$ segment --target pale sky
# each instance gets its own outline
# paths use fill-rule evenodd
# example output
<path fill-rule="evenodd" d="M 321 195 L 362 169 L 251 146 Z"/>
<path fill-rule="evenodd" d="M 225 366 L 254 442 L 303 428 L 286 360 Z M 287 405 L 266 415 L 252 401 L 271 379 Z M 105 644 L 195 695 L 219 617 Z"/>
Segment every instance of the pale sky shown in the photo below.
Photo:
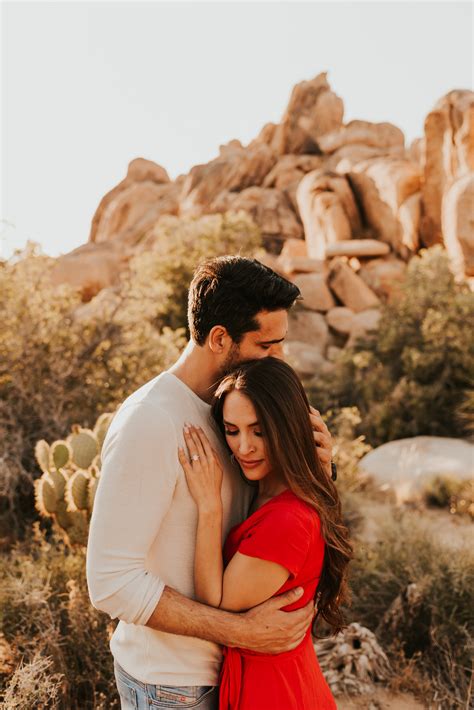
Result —
<path fill-rule="evenodd" d="M 326 70 L 332 88 L 345 102 L 345 120 L 391 121 L 404 130 L 408 142 L 422 134 L 424 116 L 441 96 L 455 88 L 472 88 L 472 5 L 468 2 L 222 2 L 217 3 L 103 2 L 2 2 L 2 83 L 1 87 L 2 171 L 0 242 L 5 257 L 30 239 L 40 242 L 45 252 L 57 256 L 87 241 L 91 219 L 102 196 L 125 176 L 128 162 L 139 155 L 163 165 L 173 177 L 217 156 L 218 146 L 236 137 L 247 144 L 267 121 L 279 122 L 294 84 Z"/>

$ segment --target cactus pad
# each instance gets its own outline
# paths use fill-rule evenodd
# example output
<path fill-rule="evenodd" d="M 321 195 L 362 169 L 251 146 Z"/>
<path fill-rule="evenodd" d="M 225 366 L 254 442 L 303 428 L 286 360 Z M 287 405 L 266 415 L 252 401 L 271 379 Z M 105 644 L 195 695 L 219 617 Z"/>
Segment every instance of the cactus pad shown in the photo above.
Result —
<path fill-rule="evenodd" d="M 35 493 L 36 505 L 38 509 L 44 516 L 49 517 L 56 512 L 58 505 L 58 500 L 55 489 L 54 483 L 47 473 L 35 482 Z"/>
<path fill-rule="evenodd" d="M 83 470 L 77 470 L 69 479 L 66 485 L 65 498 L 68 505 L 67 512 L 76 512 L 82 510 L 86 510 L 88 506 L 88 486 L 90 478 L 88 472 Z"/>
<path fill-rule="evenodd" d="M 96 436 L 98 441 L 99 451 L 101 450 L 107 432 L 111 422 L 114 416 L 114 413 L 102 413 L 97 420 L 93 431 Z"/>
<path fill-rule="evenodd" d="M 88 469 L 94 458 L 99 452 L 98 440 L 93 431 L 75 426 L 73 433 L 68 437 L 67 441 L 70 445 L 73 453 L 72 458 L 73 462 L 78 469 Z"/>
<path fill-rule="evenodd" d="M 44 440 L 41 440 L 36 443 L 35 450 L 35 457 L 39 466 L 43 473 L 47 473 L 49 469 L 50 461 L 50 448 L 48 443 Z"/>
<path fill-rule="evenodd" d="M 55 469 L 58 470 L 67 466 L 72 457 L 72 450 L 70 446 L 66 441 L 59 440 L 54 442 L 51 446 L 50 453 L 50 460 Z"/>

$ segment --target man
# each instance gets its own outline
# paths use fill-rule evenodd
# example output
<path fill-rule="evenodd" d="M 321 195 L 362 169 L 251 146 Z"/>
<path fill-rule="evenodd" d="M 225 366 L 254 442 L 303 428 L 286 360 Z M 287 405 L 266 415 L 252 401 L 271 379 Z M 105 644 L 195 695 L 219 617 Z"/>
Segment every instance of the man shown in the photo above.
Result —
<path fill-rule="evenodd" d="M 223 535 L 247 516 L 250 500 L 249 490 L 210 421 L 210 404 L 215 386 L 222 375 L 243 361 L 269 356 L 280 357 L 288 326 L 288 311 L 300 294 L 297 287 L 257 261 L 238 257 L 220 257 L 198 266 L 189 290 L 188 317 L 191 340 L 175 365 L 137 390 L 120 406 L 107 435 L 102 452 L 103 466 L 91 521 L 87 561 L 88 585 L 93 606 L 120 620 L 110 642 L 123 709 L 150 707 L 190 707 L 208 710 L 218 708 L 217 684 L 222 655 L 219 644 L 278 654 L 299 645 L 315 613 L 312 604 L 293 612 L 280 611 L 299 597 L 295 589 L 243 613 L 231 613 L 194 602 L 193 565 L 197 512 L 178 459 L 178 446 L 184 446 L 183 428 L 186 421 L 202 427 L 225 466 L 222 493 L 224 510 Z M 329 432 L 316 411 L 311 417 L 321 460 L 330 472 L 331 445 Z"/>

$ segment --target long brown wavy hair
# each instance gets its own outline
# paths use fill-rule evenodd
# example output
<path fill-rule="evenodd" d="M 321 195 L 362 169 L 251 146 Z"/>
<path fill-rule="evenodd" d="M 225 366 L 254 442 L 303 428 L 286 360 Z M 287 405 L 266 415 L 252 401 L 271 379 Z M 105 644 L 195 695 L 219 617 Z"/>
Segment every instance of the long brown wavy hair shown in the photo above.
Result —
<path fill-rule="evenodd" d="M 265 443 L 267 456 L 273 471 L 278 472 L 291 491 L 318 512 L 320 518 L 322 534 L 325 541 L 325 554 L 321 576 L 316 592 L 317 613 L 312 630 L 321 616 L 336 634 L 345 625 L 341 608 L 342 604 L 349 601 L 347 578 L 348 564 L 353 554 L 348 531 L 342 520 L 341 505 L 336 487 L 321 465 L 318 457 L 309 416 L 309 403 L 302 384 L 293 369 L 281 360 L 271 357 L 257 360 L 248 361 L 223 378 L 218 385 L 212 407 L 212 414 L 224 437 L 223 407 L 226 396 L 232 391 L 237 390 L 248 397 L 254 406 Z"/>

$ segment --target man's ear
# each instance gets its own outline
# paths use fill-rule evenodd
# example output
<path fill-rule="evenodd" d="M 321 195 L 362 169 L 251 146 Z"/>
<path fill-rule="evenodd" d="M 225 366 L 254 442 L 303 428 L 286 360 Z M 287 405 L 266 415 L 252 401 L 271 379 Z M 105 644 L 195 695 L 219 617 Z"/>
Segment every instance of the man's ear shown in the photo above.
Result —
<path fill-rule="evenodd" d="M 209 333 L 208 340 L 208 346 L 214 354 L 222 354 L 229 348 L 230 337 L 225 327 L 217 325 L 212 328 Z"/>

